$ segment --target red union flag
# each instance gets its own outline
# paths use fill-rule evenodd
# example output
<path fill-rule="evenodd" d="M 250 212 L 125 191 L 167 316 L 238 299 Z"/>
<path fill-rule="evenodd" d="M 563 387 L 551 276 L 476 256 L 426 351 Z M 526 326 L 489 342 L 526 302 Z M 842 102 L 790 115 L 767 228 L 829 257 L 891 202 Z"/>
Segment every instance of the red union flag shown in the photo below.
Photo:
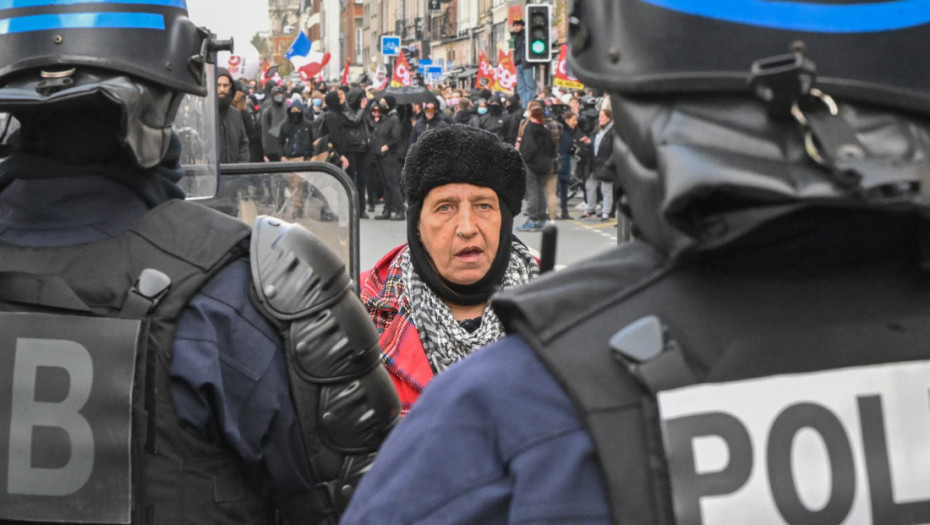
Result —
<path fill-rule="evenodd" d="M 410 66 L 404 55 L 402 50 L 401 50 L 395 64 L 392 78 L 390 83 L 391 87 L 410 86 L 412 85 L 411 79 Z"/>
<path fill-rule="evenodd" d="M 498 65 L 496 71 L 496 81 L 493 88 L 495 91 L 513 92 L 517 83 L 516 68 L 510 52 L 506 53 L 499 49 L 498 58 Z"/>
<path fill-rule="evenodd" d="M 567 46 L 563 44 L 559 54 L 556 71 L 553 82 L 556 86 L 579 90 L 584 89 L 584 85 L 580 82 L 568 72 L 567 63 Z"/>
<path fill-rule="evenodd" d="M 479 55 L 479 70 L 476 79 L 475 88 L 481 89 L 483 88 L 494 89 L 496 81 L 495 69 L 492 67 L 486 54 L 483 50 Z"/>

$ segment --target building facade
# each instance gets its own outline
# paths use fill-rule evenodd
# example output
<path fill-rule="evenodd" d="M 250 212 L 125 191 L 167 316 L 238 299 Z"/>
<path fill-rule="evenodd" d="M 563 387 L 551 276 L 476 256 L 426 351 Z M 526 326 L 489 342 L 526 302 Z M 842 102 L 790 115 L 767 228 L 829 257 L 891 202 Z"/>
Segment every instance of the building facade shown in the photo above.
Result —
<path fill-rule="evenodd" d="M 480 53 L 485 52 L 492 63 L 496 63 L 499 49 L 507 53 L 511 47 L 510 23 L 514 8 L 523 10 L 524 0 L 267 0 L 271 25 L 268 40 L 272 63 L 286 62 L 283 56 L 299 30 L 305 32 L 316 50 L 330 53 L 331 59 L 324 71 L 326 80 L 338 80 L 347 60 L 350 66 L 350 79 L 355 82 L 367 74 L 367 80 L 374 81 L 374 75 L 390 71 L 392 60 L 381 53 L 381 36 L 399 36 L 405 55 L 414 68 L 423 58 L 442 68 L 445 78 L 460 85 L 473 84 Z M 552 4 L 552 37 L 554 53 L 568 39 L 567 0 L 540 0 L 532 2 Z"/>

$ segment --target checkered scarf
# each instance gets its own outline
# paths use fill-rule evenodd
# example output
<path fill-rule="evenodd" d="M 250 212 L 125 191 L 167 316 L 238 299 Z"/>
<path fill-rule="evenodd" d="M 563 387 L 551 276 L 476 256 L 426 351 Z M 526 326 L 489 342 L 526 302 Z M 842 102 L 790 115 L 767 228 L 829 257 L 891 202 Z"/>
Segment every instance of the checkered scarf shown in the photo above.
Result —
<path fill-rule="evenodd" d="M 402 253 L 398 261 L 402 274 L 404 290 L 411 308 L 412 320 L 418 331 L 429 361 L 435 373 L 439 373 L 479 348 L 502 338 L 504 333 L 502 324 L 488 302 L 483 312 L 479 328 L 471 333 L 464 329 L 454 318 L 450 309 L 420 278 L 414 270 L 408 249 Z M 539 275 L 539 268 L 535 259 L 526 247 L 518 242 L 514 242 L 509 263 L 501 282 L 501 289 L 513 288 L 522 284 Z"/>

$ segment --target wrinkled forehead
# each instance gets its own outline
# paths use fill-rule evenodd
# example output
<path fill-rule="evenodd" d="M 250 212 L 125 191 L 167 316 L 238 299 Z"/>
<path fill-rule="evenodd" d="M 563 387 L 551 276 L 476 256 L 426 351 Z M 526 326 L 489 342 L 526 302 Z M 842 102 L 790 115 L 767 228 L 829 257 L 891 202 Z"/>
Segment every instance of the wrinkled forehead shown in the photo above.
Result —
<path fill-rule="evenodd" d="M 426 195 L 425 202 L 454 201 L 498 200 L 498 196 L 495 190 L 491 188 L 468 183 L 449 183 L 432 188 Z"/>

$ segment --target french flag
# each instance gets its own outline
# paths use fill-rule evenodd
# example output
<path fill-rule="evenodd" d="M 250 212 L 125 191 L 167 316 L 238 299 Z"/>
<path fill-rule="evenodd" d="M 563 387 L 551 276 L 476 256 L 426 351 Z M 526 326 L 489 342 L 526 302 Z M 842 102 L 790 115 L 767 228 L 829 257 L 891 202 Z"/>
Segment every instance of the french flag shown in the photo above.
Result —
<path fill-rule="evenodd" d="M 330 60 L 330 53 L 322 53 L 311 50 L 311 43 L 305 33 L 301 31 L 285 54 L 285 58 L 289 59 L 303 80 L 307 81 L 315 77 Z"/>

